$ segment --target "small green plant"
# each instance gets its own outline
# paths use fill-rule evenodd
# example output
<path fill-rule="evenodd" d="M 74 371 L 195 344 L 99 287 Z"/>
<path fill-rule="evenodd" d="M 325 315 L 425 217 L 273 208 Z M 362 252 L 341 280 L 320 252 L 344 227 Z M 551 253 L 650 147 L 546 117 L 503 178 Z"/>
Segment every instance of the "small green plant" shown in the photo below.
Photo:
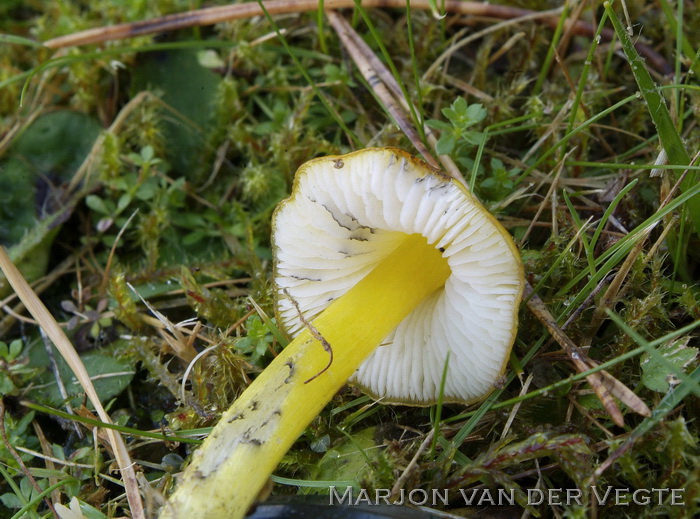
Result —
<path fill-rule="evenodd" d="M 429 126 L 441 131 L 441 135 L 437 143 L 436 150 L 439 154 L 452 155 L 458 159 L 464 156 L 466 151 L 481 144 L 485 138 L 483 132 L 468 129 L 484 120 L 487 114 L 486 109 L 480 104 L 468 105 L 464 97 L 459 97 L 447 108 L 442 109 L 443 115 L 448 119 L 449 123 L 433 119 L 426 121 Z"/>
<path fill-rule="evenodd" d="M 479 183 L 479 194 L 489 200 L 503 200 L 506 196 L 512 192 L 517 182 L 517 178 L 521 172 L 520 168 L 507 169 L 501 160 L 496 158 L 492 158 L 490 164 L 490 174 Z"/>
<path fill-rule="evenodd" d="M 8 344 L 4 342 L 0 341 L 0 395 L 16 395 L 19 387 L 20 388 L 28 381 L 36 370 L 28 365 L 28 361 L 25 356 L 21 356 L 23 349 L 23 340 L 17 339 Z"/>
<path fill-rule="evenodd" d="M 236 343 L 236 348 L 242 352 L 249 356 L 249 361 L 253 364 L 258 364 L 260 360 L 268 351 L 273 341 L 273 337 L 267 325 L 256 315 L 247 318 L 246 325 L 247 335 Z"/>

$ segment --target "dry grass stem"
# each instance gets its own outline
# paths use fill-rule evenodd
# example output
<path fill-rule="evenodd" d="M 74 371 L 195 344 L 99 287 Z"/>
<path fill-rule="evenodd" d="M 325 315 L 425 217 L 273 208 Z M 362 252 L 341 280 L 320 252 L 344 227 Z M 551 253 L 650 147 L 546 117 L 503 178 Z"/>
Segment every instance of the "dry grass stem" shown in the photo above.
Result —
<path fill-rule="evenodd" d="M 364 41 L 340 15 L 329 11 L 327 14 L 332 25 L 348 50 L 363 76 L 387 109 L 402 130 L 411 141 L 419 152 L 432 167 L 439 168 L 438 163 L 423 143 L 417 131 L 410 120 L 408 113 L 411 109 L 409 100 L 404 97 L 400 87 L 393 76 L 384 64 L 372 51 Z M 466 187 L 464 178 L 453 159 L 447 155 L 438 155 L 438 159 L 448 174 Z M 435 148 L 437 139 L 429 127 L 423 126 L 426 138 L 431 147 Z"/>
<path fill-rule="evenodd" d="M 409 478 L 415 470 L 418 463 L 418 460 L 422 454 L 428 447 L 431 443 L 435 430 L 434 428 L 429 431 L 417 450 L 414 456 L 396 481 L 391 490 L 389 499 L 392 501 L 396 500 Z"/>
<path fill-rule="evenodd" d="M 499 23 L 476 32 L 454 43 L 439 56 L 431 65 L 422 76 L 422 80 L 427 80 L 433 76 L 443 64 L 445 64 L 455 52 L 463 47 L 492 33 L 529 21 L 541 21 L 549 18 L 558 20 L 558 15 L 561 11 L 561 7 L 547 11 L 541 12 L 528 11 L 521 9 L 517 9 L 513 10 L 514 16 L 509 16 L 507 21 Z M 518 15 L 514 15 L 517 11 Z"/>
<path fill-rule="evenodd" d="M 116 40 L 196 26 L 210 25 L 227 21 L 264 15 L 263 11 L 257 2 L 227 5 L 177 13 L 154 19 L 96 28 L 52 39 L 44 42 L 45 47 L 56 48 L 89 44 Z M 506 19 L 519 18 L 518 23 L 528 19 L 540 20 L 551 28 L 559 24 L 558 11 L 539 13 L 519 8 L 485 3 L 454 0 L 446 0 L 443 5 L 446 12 L 457 14 Z M 272 0 L 263 3 L 270 15 L 313 11 L 318 9 L 318 0 Z M 664 58 L 652 48 L 638 41 L 635 46 L 653 68 L 664 74 L 672 73 L 671 68 Z M 564 28 L 573 34 L 591 37 L 595 32 L 595 27 L 580 20 L 573 21 L 569 20 Z M 407 3 L 403 0 L 361 0 L 362 7 L 405 8 Z M 325 0 L 324 5 L 326 10 L 354 7 L 354 0 Z M 433 8 L 430 0 L 413 0 L 409 3 L 413 9 L 429 10 Z M 605 41 L 612 41 L 614 32 L 606 27 L 600 34 Z"/>
<path fill-rule="evenodd" d="M 0 246 L 0 266 L 10 284 L 29 311 L 35 318 L 69 365 L 98 414 L 101 420 L 106 423 L 113 423 L 101 403 L 86 369 L 80 358 L 67 337 L 56 321 L 31 288 L 22 275 L 10 259 L 4 248 Z M 106 429 L 106 433 L 116 458 L 121 474 L 132 515 L 136 519 L 145 519 L 144 512 L 134 468 L 131 462 L 128 450 L 120 434 L 111 429 Z"/>
<path fill-rule="evenodd" d="M 515 418 L 521 406 L 522 402 L 518 402 L 512 409 L 504 426 L 503 430 L 501 434 L 501 439 L 506 437 Z M 530 373 L 523 383 L 520 391 L 518 396 L 522 396 L 526 394 L 533 379 L 534 375 Z"/>
<path fill-rule="evenodd" d="M 600 371 L 585 377 L 594 390 L 615 424 L 619 426 L 624 426 L 624 419 L 618 407 L 612 398 L 614 396 L 635 412 L 643 416 L 650 416 L 651 412 L 647 405 L 633 392 L 606 371 Z M 593 368 L 596 364 L 584 354 L 582 350 L 563 332 L 552 315 L 539 297 L 533 293 L 532 287 L 526 282 L 524 294 L 529 308 L 538 319 L 549 331 L 552 336 L 564 350 L 578 372 L 582 373 Z"/>
<path fill-rule="evenodd" d="M 360 38 L 342 16 L 330 10 L 327 14 L 330 23 L 333 27 L 349 53 L 365 80 L 399 127 L 409 139 L 415 148 L 431 166 L 438 168 L 438 163 L 424 144 L 415 128 L 394 97 L 387 83 L 380 78 L 382 74 L 372 67 L 372 59 L 367 56 L 371 56 L 376 59 L 364 42 L 360 43 Z M 403 97 L 401 93 L 399 88 L 399 95 Z"/>
<path fill-rule="evenodd" d="M 543 203 L 539 204 L 537 211 L 531 221 L 526 231 L 519 242 L 520 248 L 525 243 L 545 207 L 545 202 L 552 197 L 559 184 L 559 180 L 562 172 L 565 161 L 574 150 L 570 150 L 559 162 L 556 172 L 547 192 L 544 197 Z M 552 203 L 552 227 L 555 231 L 555 226 L 554 222 L 555 218 L 555 211 L 556 205 Z M 577 230 L 577 235 L 579 235 L 588 222 L 581 227 L 581 229 Z M 539 189 L 539 186 L 532 191 L 536 193 Z M 540 186 L 544 183 L 541 181 Z"/>
<path fill-rule="evenodd" d="M 30 453 L 31 455 L 43 458 L 45 462 L 46 469 L 53 472 L 56 468 L 54 464 L 55 459 L 50 455 L 52 454 L 51 445 L 46 438 L 43 430 L 37 420 L 33 420 L 32 423 L 33 428 L 42 449 L 42 453 Z M 57 488 L 51 492 L 51 498 L 53 503 L 60 503 L 60 490 Z M 54 476 L 49 476 L 49 484 L 52 485 L 56 484 L 59 480 Z M 16 446 L 17 450 L 24 452 L 30 450 L 20 446 Z"/>
<path fill-rule="evenodd" d="M 623 263 L 602 297 L 599 302 L 597 307 L 594 312 L 589 327 L 588 337 L 589 345 L 601 325 L 607 316 L 607 310 L 611 308 L 621 295 L 622 286 L 634 263 L 642 252 L 647 239 L 652 231 L 657 226 L 656 224 L 651 226 L 640 235 L 631 251 L 626 257 Z M 689 171 L 686 169 L 680 176 L 677 181 L 661 203 L 658 210 L 662 210 L 672 199 L 672 198 L 679 189 Z M 691 165 L 695 162 L 700 155 L 700 151 L 693 158 Z M 669 230 L 672 225 L 666 225 L 664 231 L 664 236 Z"/>
<path fill-rule="evenodd" d="M 136 294 L 143 303 L 148 309 L 163 326 L 157 330 L 161 336 L 172 349 L 177 356 L 188 364 L 192 362 L 198 353 L 185 337 L 180 329 L 182 323 L 179 325 L 173 324 L 167 317 L 157 310 L 141 296 L 139 292 L 127 281 L 128 286 L 134 294 Z"/>
<path fill-rule="evenodd" d="M 67 257 L 48 274 L 42 278 L 34 282 L 32 288 L 35 294 L 39 295 L 53 284 L 59 278 L 71 269 L 78 254 L 78 252 Z M 0 322 L 0 337 L 5 336 L 10 330 L 15 323 L 15 319 L 14 315 L 19 314 L 25 309 L 25 305 L 21 301 L 11 309 L 12 313 L 9 312 Z M 17 298 L 17 294 L 13 292 L 0 302 L 0 308 L 6 311 L 5 308 L 8 304 Z"/>

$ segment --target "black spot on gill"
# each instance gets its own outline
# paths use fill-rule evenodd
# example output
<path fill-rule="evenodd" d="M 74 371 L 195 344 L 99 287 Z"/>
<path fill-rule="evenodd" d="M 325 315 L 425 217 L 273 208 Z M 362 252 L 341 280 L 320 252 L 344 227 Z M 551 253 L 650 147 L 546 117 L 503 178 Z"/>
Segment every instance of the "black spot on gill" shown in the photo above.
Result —
<path fill-rule="evenodd" d="M 323 208 L 327 211 L 338 226 L 343 228 L 349 231 L 353 231 L 357 228 L 349 227 L 348 225 L 344 225 L 336 216 L 334 212 L 329 209 L 326 205 L 321 204 Z"/>
<path fill-rule="evenodd" d="M 445 189 L 449 187 L 451 183 L 447 182 L 440 182 L 440 183 L 436 185 L 429 188 L 428 191 L 429 192 Z"/>
<path fill-rule="evenodd" d="M 323 281 L 319 278 L 314 278 L 290 274 L 289 277 L 299 280 L 304 281 L 311 281 L 318 282 Z"/>

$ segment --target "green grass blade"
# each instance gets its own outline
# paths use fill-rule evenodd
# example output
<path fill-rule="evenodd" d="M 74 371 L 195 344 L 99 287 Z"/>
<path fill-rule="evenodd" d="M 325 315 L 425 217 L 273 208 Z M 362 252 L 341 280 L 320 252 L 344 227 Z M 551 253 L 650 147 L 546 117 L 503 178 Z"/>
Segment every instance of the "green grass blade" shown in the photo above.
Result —
<path fill-rule="evenodd" d="M 533 94 L 536 95 L 540 94 L 543 85 L 546 79 L 556 52 L 556 48 L 559 42 L 564 29 L 565 23 L 568 18 L 569 10 L 569 2 L 566 2 L 563 8 L 545 59 L 540 71 L 537 81 L 533 89 Z"/>
<path fill-rule="evenodd" d="M 438 438 L 440 435 L 440 424 L 442 416 L 443 403 L 444 399 L 444 388 L 448 370 L 450 353 L 448 350 L 442 373 L 437 403 L 434 410 L 433 429 L 434 433 L 431 445 L 431 452 L 430 457 L 434 459 L 435 449 L 437 445 Z"/>
<path fill-rule="evenodd" d="M 40 493 L 36 495 L 16 513 L 12 517 L 12 519 L 20 519 L 26 514 L 31 512 L 34 507 L 48 495 L 55 490 L 72 482 L 78 480 L 75 478 L 69 477 L 65 479 L 47 487 L 47 488 Z"/>
<path fill-rule="evenodd" d="M 425 143 L 426 141 L 424 128 L 422 122 L 422 118 L 419 118 L 414 105 L 411 101 L 404 83 L 401 78 L 388 51 L 370 18 L 367 12 L 364 8 L 359 0 L 355 0 L 356 9 L 360 14 L 381 51 L 390 70 L 400 88 L 408 106 L 414 125 L 419 133 L 421 140 Z"/>
<path fill-rule="evenodd" d="M 27 506 L 28 502 L 21 490 L 17 485 L 14 480 L 11 474 L 6 470 L 2 464 L 0 464 L 0 474 L 5 480 L 7 484 L 11 489 L 14 494 L 23 506 L 22 510 Z M 33 517 L 37 517 L 35 510 L 32 514 Z"/>
<path fill-rule="evenodd" d="M 605 25 L 607 18 L 607 12 L 604 12 L 600 20 L 594 36 L 591 43 L 590 49 L 583 67 L 571 111 L 568 127 L 566 133 L 570 133 L 573 128 L 586 84 L 587 84 L 588 77 L 593 60 L 600 41 L 602 31 Z"/>
<path fill-rule="evenodd" d="M 469 189 L 471 193 L 474 193 L 477 179 L 478 172 L 481 162 L 484 150 L 489 137 L 489 128 L 487 127 L 483 133 L 483 138 L 477 150 L 469 180 Z"/>
<path fill-rule="evenodd" d="M 573 383 L 584 379 L 590 375 L 600 371 L 606 370 L 634 357 L 646 352 L 648 347 L 654 348 L 659 345 L 677 338 L 692 331 L 700 325 L 700 321 L 696 321 L 686 326 L 669 333 L 642 346 L 635 348 L 617 356 L 610 360 L 604 362 L 591 369 L 560 380 L 544 387 L 536 389 L 525 394 L 502 401 L 495 404 L 490 409 L 495 410 L 506 408 L 541 395 L 553 394 L 555 390 L 572 384 Z M 470 411 L 446 419 L 444 423 L 451 423 L 462 420 L 474 415 L 478 411 Z M 692 378 L 694 374 L 689 375 Z"/>
<path fill-rule="evenodd" d="M 344 489 L 348 487 L 352 487 L 356 490 L 359 490 L 359 486 L 357 482 L 349 480 L 321 480 L 317 481 L 283 477 L 274 475 L 271 475 L 270 478 L 274 483 L 291 486 L 310 488 L 328 489 L 331 487 L 335 487 L 340 489 Z"/>
<path fill-rule="evenodd" d="M 0 34 L 0 44 L 5 43 L 9 43 L 23 45 L 31 47 L 38 48 L 43 47 L 42 43 L 26 38 L 14 35 L 8 34 Z"/>
<path fill-rule="evenodd" d="M 697 54 L 690 41 L 685 34 L 674 15 L 672 7 L 667 0 L 660 0 L 659 3 L 665 15 L 671 31 L 676 33 L 678 42 L 683 54 L 689 59 L 693 56 Z M 700 64 L 696 59 L 689 68 L 691 70 L 700 78 Z M 682 2 L 679 6 L 678 18 L 682 19 Z M 677 54 L 677 63 L 680 63 L 680 54 Z"/>
<path fill-rule="evenodd" d="M 180 436 L 172 436 L 135 429 L 114 424 L 105 423 L 99 420 L 86 417 L 79 416 L 31 402 L 23 401 L 22 405 L 26 407 L 43 413 L 60 417 L 65 419 L 103 428 L 113 429 L 122 433 L 137 437 L 142 437 L 156 439 L 166 441 L 175 441 L 185 443 L 199 444 L 203 442 L 199 439 Z"/>
<path fill-rule="evenodd" d="M 331 105 L 294 52 L 265 6 L 262 0 L 257 1 L 266 18 L 271 25 L 278 38 L 302 75 L 331 116 L 353 142 L 357 146 L 362 146 L 362 144 L 354 132 L 347 126 L 338 112 Z"/>
<path fill-rule="evenodd" d="M 601 233 L 608 220 L 624 196 L 638 183 L 639 179 L 635 179 L 624 187 L 615 197 L 606 209 L 591 239 L 590 245 L 592 250 L 594 250 Z"/>
<path fill-rule="evenodd" d="M 324 0 L 319 0 L 319 4 L 317 10 L 316 17 L 317 25 L 318 29 L 319 43 L 321 50 L 324 54 L 328 54 L 328 50 L 323 29 L 324 11 Z"/>
<path fill-rule="evenodd" d="M 665 100 L 651 76 L 628 34 L 613 10 L 610 2 L 605 2 L 604 6 L 613 25 L 616 34 L 620 41 L 650 115 L 658 133 L 659 138 L 671 164 L 684 165 L 690 164 L 691 159 L 669 113 Z M 696 231 L 700 234 L 700 197 L 693 200 L 689 200 L 687 206 Z M 696 182 L 696 173 L 689 173 L 680 186 L 683 191 L 690 189 Z"/>
<path fill-rule="evenodd" d="M 570 308 L 574 308 L 585 298 L 601 279 L 611 271 L 625 256 L 634 245 L 635 241 L 641 237 L 642 233 L 657 223 L 666 215 L 679 208 L 689 200 L 696 196 L 700 195 L 700 184 L 697 184 L 686 192 L 644 221 L 626 236 L 620 240 L 612 247 L 596 258 L 596 266 L 603 265 L 599 267 L 595 276 L 589 279 L 585 287 L 579 290 L 576 296 L 570 303 Z M 584 278 L 588 275 L 588 271 L 583 271 L 557 292 L 559 297 L 565 296 Z"/>
<path fill-rule="evenodd" d="M 594 253 L 593 248 L 588 240 L 585 232 L 579 232 L 579 237 L 583 245 L 590 272 L 591 277 L 594 277 L 596 273 Z M 562 190 L 562 196 L 575 224 L 577 231 L 582 229 L 584 225 L 572 203 L 566 190 Z"/>

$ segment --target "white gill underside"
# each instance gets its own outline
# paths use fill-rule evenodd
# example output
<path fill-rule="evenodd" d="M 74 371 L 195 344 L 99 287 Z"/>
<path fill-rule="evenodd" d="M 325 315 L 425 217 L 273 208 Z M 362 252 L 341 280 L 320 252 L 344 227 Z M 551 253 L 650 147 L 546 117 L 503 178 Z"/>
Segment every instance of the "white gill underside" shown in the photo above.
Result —
<path fill-rule="evenodd" d="M 424 171 L 389 150 L 378 150 L 349 157 L 342 166 L 332 158 L 317 161 L 308 166 L 297 180 L 295 195 L 278 210 L 275 221 L 277 283 L 297 301 L 310 322 L 334 300 L 342 295 L 396 248 L 406 234 L 423 234 L 430 245 L 442 249 L 452 271 L 444 289 L 420 304 L 361 366 L 352 379 L 376 395 L 387 395 L 385 401 L 434 402 L 438 394 L 447 353 L 451 351 L 444 391 L 446 401 L 465 401 L 477 398 L 490 391 L 499 375 L 513 339 L 513 324 L 520 290 L 519 263 L 495 225 L 462 190 L 449 181 Z M 277 304 L 281 319 L 292 335 L 298 334 L 304 326 L 290 300 L 282 296 Z"/>

